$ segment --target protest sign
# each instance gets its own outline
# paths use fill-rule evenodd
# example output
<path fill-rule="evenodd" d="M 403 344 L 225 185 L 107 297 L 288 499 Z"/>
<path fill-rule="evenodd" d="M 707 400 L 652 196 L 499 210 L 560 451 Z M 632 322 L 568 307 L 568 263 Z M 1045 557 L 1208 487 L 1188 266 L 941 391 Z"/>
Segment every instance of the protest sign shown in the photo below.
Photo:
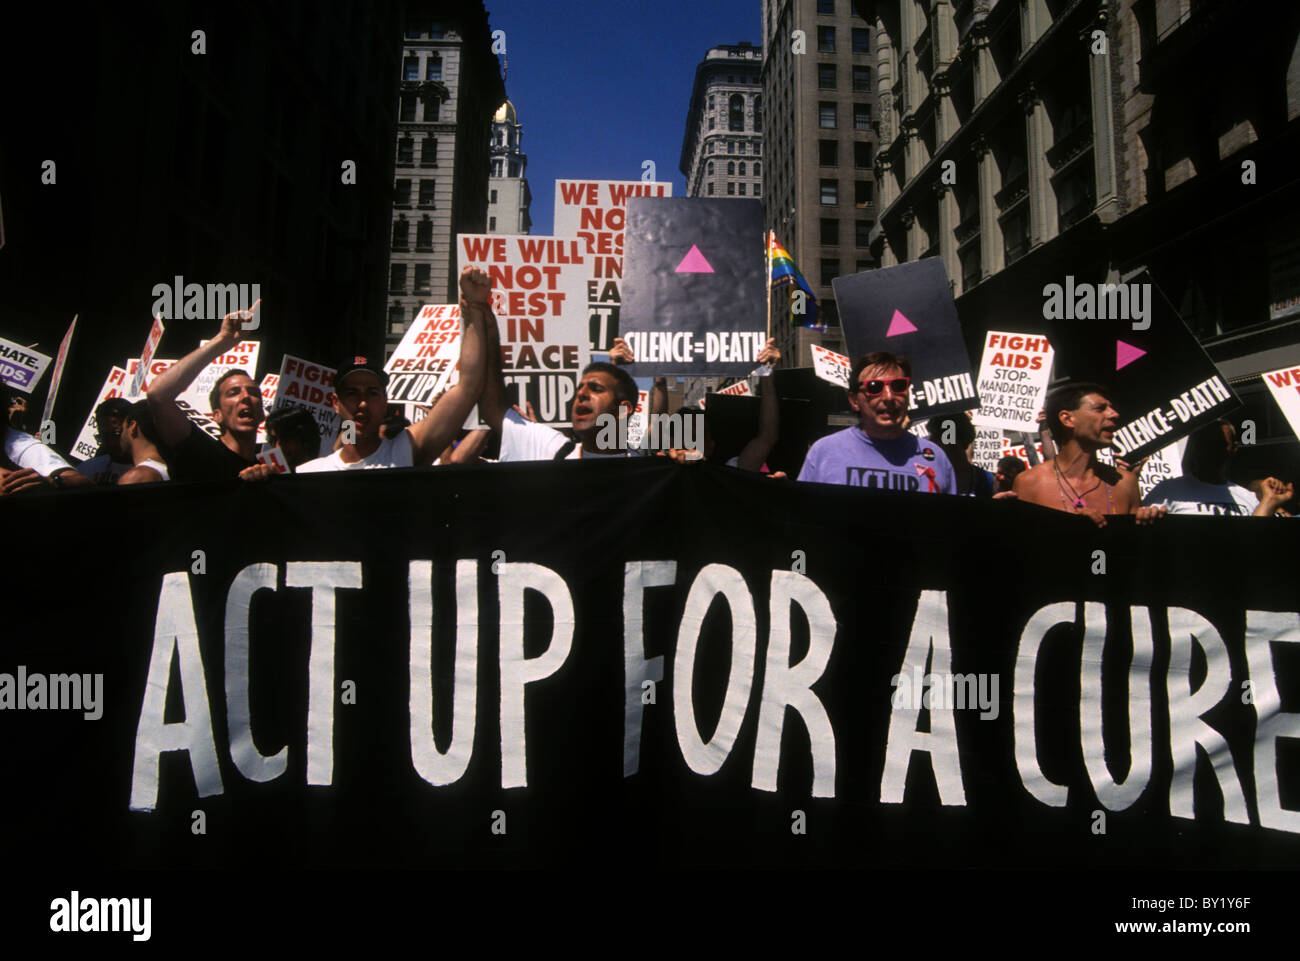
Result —
<path fill-rule="evenodd" d="M 43 423 L 51 419 L 57 395 L 78 316 L 74 317 L 60 344 L 56 357 L 49 387 L 41 419 Z"/>
<path fill-rule="evenodd" d="M 10 386 L 27 393 L 31 392 L 51 360 L 49 356 L 0 337 L 0 379 Z"/>
<path fill-rule="evenodd" d="M 973 464 L 990 471 L 996 471 L 999 459 L 1003 456 L 1004 436 L 1002 429 L 981 427 L 977 426 L 975 440 L 972 447 L 970 459 Z"/>
<path fill-rule="evenodd" d="M 128 398 L 135 398 L 140 396 L 147 386 L 146 373 L 150 368 L 150 364 L 158 347 L 165 328 L 160 317 L 155 317 L 140 357 L 141 363 L 133 369 L 132 378 L 127 394 Z"/>
<path fill-rule="evenodd" d="M 316 421 L 320 434 L 320 455 L 325 456 L 331 452 L 338 429 L 338 417 L 328 397 L 333 392 L 334 368 L 286 354 L 283 358 L 275 386 L 275 407 L 297 406 L 308 410 Z M 264 396 L 264 408 L 267 403 Z"/>
<path fill-rule="evenodd" d="M 968 868 L 1293 868 L 1300 860 L 1300 765 L 1295 754 L 1295 705 L 1300 565 L 1290 524 L 1172 516 L 1149 528 L 1114 516 L 1103 533 L 1075 516 L 1013 501 L 919 497 L 836 486 L 780 484 L 746 472 L 646 458 L 630 463 L 538 464 L 303 477 L 295 483 L 168 485 L 110 495 L 58 498 L 60 525 L 95 545 L 121 537 L 123 510 L 147 510 L 150 532 L 131 551 L 129 590 L 94 551 L 68 552 L 58 579 L 39 564 L 10 565 L 4 696 L 29 708 L 51 705 L 12 675 L 60 670 L 102 675 L 97 721 L 72 710 L 5 710 L 0 762 L 30 789 L 0 794 L 0 818 L 25 827 L 5 839 L 13 863 L 138 868 L 330 867 L 605 865 L 632 850 L 647 864 Z M 41 500 L 0 499 L 0 523 L 16 544 L 49 538 L 50 513 Z M 80 610 L 114 612 L 95 625 L 95 641 L 49 631 L 50 611 L 66 609 L 72 583 Z M 890 549 L 888 576 L 866 576 L 845 545 Z M 1088 576 L 1086 560 L 1104 544 L 1106 576 Z M 195 545 L 212 545 L 204 574 L 190 572 Z M 365 510 L 338 510 L 364 483 Z M 190 833 L 197 808 L 206 811 L 209 837 Z M 1206 563 L 1240 554 L 1246 536 L 1252 564 Z M 505 837 L 488 829 L 498 809 L 509 819 Z M 791 832 L 793 811 L 805 814 L 808 833 Z M 1033 549 L 1007 531 L 1033 531 Z"/>
<path fill-rule="evenodd" d="M 96 456 L 98 448 L 95 418 L 95 408 L 106 400 L 122 396 L 127 385 L 127 372 L 124 368 L 113 366 L 95 399 L 71 450 L 71 456 L 80 460 L 87 460 Z"/>
<path fill-rule="evenodd" d="M 637 403 L 633 413 L 629 418 L 627 428 L 627 445 L 630 450 L 639 448 L 646 429 L 649 408 L 650 392 L 641 389 L 638 393 Z"/>
<path fill-rule="evenodd" d="M 620 330 L 621 280 L 623 276 L 626 205 L 629 197 L 672 197 L 672 182 L 556 180 L 553 228 L 554 235 L 579 237 L 591 268 L 586 281 L 586 296 L 589 314 L 589 344 L 593 351 L 609 351 Z"/>
<path fill-rule="evenodd" d="M 853 357 L 880 350 L 903 355 L 911 362 L 912 374 L 910 409 L 914 421 L 977 408 L 980 402 L 946 273 L 940 258 L 927 259 L 835 278 L 832 282 L 849 353 Z"/>
<path fill-rule="evenodd" d="M 268 373 L 262 379 L 260 387 L 264 411 L 268 413 L 273 407 L 278 385 L 279 373 Z M 261 444 L 267 443 L 267 437 L 265 429 L 265 422 L 259 425 L 256 437 L 256 443 Z"/>
<path fill-rule="evenodd" d="M 1044 288 L 1045 313 L 1053 346 L 1076 380 L 1102 383 L 1121 418 L 1113 437 L 1115 454 L 1132 463 L 1240 406 L 1240 401 L 1190 330 L 1145 270 L 1123 285 L 1076 284 L 1073 277 Z"/>
<path fill-rule="evenodd" d="M 1054 355 L 1045 336 L 990 331 L 986 334 L 977 386 L 981 405 L 971 418 L 976 425 L 1033 433 L 1037 431 L 1036 416 L 1043 408 Z"/>
<path fill-rule="evenodd" d="M 196 409 L 207 412 L 211 409 L 210 393 L 217 380 L 230 369 L 240 369 L 251 379 L 256 381 L 255 375 L 260 349 L 260 341 L 241 340 L 232 346 L 230 350 L 215 358 L 203 368 L 191 384 L 178 396 Z M 201 340 L 199 346 L 205 346 L 209 341 Z M 262 406 L 266 409 L 265 398 Z"/>
<path fill-rule="evenodd" d="M 1300 438 L 1300 366 L 1279 369 L 1261 375 L 1278 406 L 1282 411 L 1295 435 Z"/>
<path fill-rule="evenodd" d="M 1143 500 L 1157 484 L 1164 480 L 1183 476 L 1182 458 L 1188 439 L 1184 437 L 1171 444 L 1154 452 L 1146 457 L 1139 475 L 1139 496 Z M 1115 454 L 1111 449 L 1103 448 L 1097 452 L 1098 460 L 1113 467 L 1115 463 Z"/>
<path fill-rule="evenodd" d="M 850 358 L 816 344 L 810 344 L 814 368 L 818 377 L 831 383 L 848 388 L 852 365 Z"/>
<path fill-rule="evenodd" d="M 589 360 L 585 283 L 590 268 L 581 241 L 573 238 L 462 234 L 458 236 L 459 267 L 475 266 L 487 271 L 492 281 L 492 307 L 501 331 L 502 359 L 508 405 L 532 403 L 540 423 L 556 424 L 566 421 L 580 373 Z"/>
<path fill-rule="evenodd" d="M 620 330 L 637 362 L 627 368 L 634 376 L 665 375 L 746 375 L 753 369 L 766 342 L 765 271 L 761 202 L 753 199 L 642 198 L 628 200 Z"/>
<path fill-rule="evenodd" d="M 458 378 L 458 363 L 462 338 L 460 304 L 422 306 L 383 367 L 390 376 L 387 392 L 389 402 L 413 405 L 427 405 L 439 393 L 454 384 Z"/>
<path fill-rule="evenodd" d="M 197 407 L 181 394 L 173 401 L 190 422 L 199 428 L 202 432 L 219 441 L 223 434 L 220 427 L 212 420 L 209 403 L 207 397 L 202 398 L 202 407 Z M 154 357 L 150 362 L 148 380 L 152 380 L 176 363 L 176 359 L 162 359 Z M 130 357 L 126 362 L 127 376 L 131 383 L 144 382 L 137 377 L 140 366 L 140 360 Z M 142 395 L 133 396 L 128 393 L 126 399 L 133 402 L 144 398 Z"/>
<path fill-rule="evenodd" d="M 144 399 L 144 394 L 142 390 L 133 390 L 138 383 L 143 385 L 152 380 L 176 363 L 176 359 L 163 359 L 155 357 L 150 360 L 147 378 L 140 376 L 140 360 L 136 358 L 128 358 L 124 363 L 124 367 L 127 373 L 128 381 L 127 388 L 123 395 L 129 402 Z"/>
<path fill-rule="evenodd" d="M 280 449 L 276 446 L 272 446 L 261 452 L 256 456 L 256 460 L 260 463 L 270 467 L 277 473 L 289 473 L 289 466 Z"/>

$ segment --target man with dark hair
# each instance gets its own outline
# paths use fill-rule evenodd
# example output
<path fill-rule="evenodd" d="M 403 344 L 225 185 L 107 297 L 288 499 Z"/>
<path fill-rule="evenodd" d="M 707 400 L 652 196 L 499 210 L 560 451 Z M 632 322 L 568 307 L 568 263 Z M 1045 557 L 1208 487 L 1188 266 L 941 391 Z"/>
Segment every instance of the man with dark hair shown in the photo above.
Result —
<path fill-rule="evenodd" d="M 996 482 L 992 473 L 971 463 L 967 451 L 976 438 L 975 426 L 967 415 L 963 413 L 928 419 L 927 426 L 929 439 L 940 446 L 953 466 L 956 490 L 959 495 L 983 498 L 1015 498 L 1014 493 L 1001 493 L 996 490 Z"/>
<path fill-rule="evenodd" d="M 120 445 L 123 452 L 131 457 L 134 466 L 119 478 L 118 485 L 166 481 L 170 479 L 169 471 L 158 450 L 159 437 L 154 426 L 151 408 L 145 399 L 131 405 L 125 416 L 120 438 Z"/>
<path fill-rule="evenodd" d="M 494 317 L 488 325 L 488 374 L 479 403 L 480 416 L 500 438 L 500 462 L 629 456 L 633 452 L 602 450 L 598 443 L 603 414 L 631 416 L 639 394 L 635 381 L 626 371 L 611 363 L 593 362 L 582 371 L 572 409 L 572 439 L 548 426 L 532 422 L 506 404 L 499 333 Z"/>
<path fill-rule="evenodd" d="M 1083 514 L 1099 526 L 1105 526 L 1107 514 L 1135 514 L 1139 524 L 1150 523 L 1165 513 L 1164 507 L 1141 507 L 1137 470 L 1117 470 L 1099 461 L 1097 451 L 1111 446 L 1114 431 L 1119 426 L 1119 414 L 1108 399 L 1108 390 L 1098 383 L 1077 382 L 1053 391 L 1046 400 L 1046 420 L 1058 449 L 1055 457 L 1027 470 L 1015 479 L 1013 489 L 1021 500 L 1058 510 Z"/>
<path fill-rule="evenodd" d="M 94 415 L 98 445 L 96 455 L 77 466 L 76 471 L 99 485 L 110 486 L 117 484 L 120 477 L 134 466 L 129 455 L 123 453 L 120 438 L 125 414 L 132 404 L 123 397 L 113 397 L 102 402 L 95 409 Z"/>
<path fill-rule="evenodd" d="M 994 475 L 996 488 L 999 493 L 1012 491 L 1015 478 L 1027 468 L 1025 462 L 1013 455 L 1008 455 L 999 459 L 996 471 Z"/>
<path fill-rule="evenodd" d="M 905 429 L 910 398 L 911 365 L 906 357 L 877 351 L 860 357 L 852 368 L 849 386 L 849 404 L 858 415 L 859 424 L 822 438 L 810 447 L 798 480 L 881 489 L 955 494 L 957 490 L 952 465 L 937 443 L 921 441 Z"/>
<path fill-rule="evenodd" d="M 25 421 L 28 411 L 29 400 L 27 395 L 14 389 L 10 394 L 7 407 L 8 425 L 15 430 L 22 431 L 26 430 Z"/>
<path fill-rule="evenodd" d="M 159 446 L 174 480 L 181 481 L 243 477 L 247 479 L 263 479 L 270 470 L 256 461 L 256 434 L 263 417 L 260 388 L 243 370 L 233 369 L 222 373 L 210 393 L 211 418 L 221 429 L 221 439 L 216 441 L 192 424 L 176 403 L 176 399 L 210 362 L 230 350 L 241 340 L 244 322 L 252 319 L 260 306 L 260 299 L 251 310 L 239 310 L 226 315 L 216 336 L 206 344 L 193 351 L 157 377 L 148 387 L 147 396 L 161 442 Z"/>
<path fill-rule="evenodd" d="M 3 452 L 0 456 L 0 496 L 50 487 L 59 488 L 67 486 L 90 486 L 92 481 L 76 472 L 60 455 L 31 435 L 11 428 L 4 424 Z M 7 410 L 10 398 L 10 389 L 0 382 L 0 409 Z"/>
<path fill-rule="evenodd" d="M 265 425 L 268 443 L 279 448 L 291 471 L 296 471 L 299 466 L 320 455 L 320 429 L 316 420 L 306 408 L 289 405 L 283 405 L 273 409 L 267 417 Z"/>
<path fill-rule="evenodd" d="M 1247 489 L 1229 481 L 1228 473 L 1233 458 L 1239 449 L 1235 427 L 1227 418 L 1221 418 L 1200 428 L 1189 437 L 1182 461 L 1184 476 L 1168 478 L 1156 484 L 1143 501 L 1148 505 L 1162 505 L 1175 514 L 1191 514 L 1272 516 L 1293 494 L 1291 486 L 1273 477 L 1263 479 L 1259 498 Z"/>
<path fill-rule="evenodd" d="M 487 361 L 485 356 L 490 313 L 487 302 L 490 285 L 487 273 L 467 266 L 460 275 L 460 304 L 463 332 L 459 362 L 459 381 L 444 394 L 427 417 L 387 439 L 379 431 L 387 416 L 387 374 L 379 363 L 355 355 L 336 369 L 331 400 L 340 421 L 340 446 L 330 454 L 307 462 L 298 467 L 297 474 L 342 470 L 430 466 L 456 436 L 482 390 Z"/>

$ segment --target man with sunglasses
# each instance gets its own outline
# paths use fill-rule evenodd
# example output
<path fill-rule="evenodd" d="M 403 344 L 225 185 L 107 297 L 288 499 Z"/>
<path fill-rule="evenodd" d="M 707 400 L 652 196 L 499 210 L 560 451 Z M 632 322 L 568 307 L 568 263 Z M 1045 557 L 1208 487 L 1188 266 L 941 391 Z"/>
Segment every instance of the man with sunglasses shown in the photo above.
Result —
<path fill-rule="evenodd" d="M 861 357 L 850 372 L 849 403 L 858 414 L 859 424 L 818 440 L 809 450 L 798 480 L 890 490 L 956 494 L 954 470 L 940 446 L 918 438 L 905 429 L 910 396 L 911 368 L 907 358 L 887 352 L 875 352 Z"/>

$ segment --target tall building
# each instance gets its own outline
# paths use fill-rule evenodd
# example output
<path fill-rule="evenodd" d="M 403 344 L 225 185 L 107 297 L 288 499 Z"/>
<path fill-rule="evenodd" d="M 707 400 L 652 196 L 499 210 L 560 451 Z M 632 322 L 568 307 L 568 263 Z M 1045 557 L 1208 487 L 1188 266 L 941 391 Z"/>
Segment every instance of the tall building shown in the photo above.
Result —
<path fill-rule="evenodd" d="M 774 303 L 774 332 L 785 359 L 799 366 L 812 366 L 809 344 L 816 343 L 841 352 L 845 349 L 831 282 L 836 276 L 859 272 L 879 265 L 869 246 L 877 215 L 874 162 L 876 146 L 876 88 L 871 25 L 860 16 L 851 0 L 762 0 L 763 49 L 762 82 L 766 111 L 764 140 L 767 163 L 765 223 L 790 253 L 816 294 L 827 329 L 823 334 L 789 324 L 786 303 L 779 294 Z"/>
<path fill-rule="evenodd" d="M 760 78 L 762 51 L 747 41 L 732 45 L 721 45 L 710 48 L 697 68 L 688 111 L 679 167 L 685 177 L 687 197 L 762 197 L 762 93 Z"/>
<path fill-rule="evenodd" d="M 530 209 L 532 198 L 526 175 L 527 158 L 522 149 L 522 129 L 514 106 L 508 99 L 493 116 L 491 147 L 491 169 L 488 184 L 489 191 L 487 232 L 505 234 L 529 234 L 531 229 Z"/>
<path fill-rule="evenodd" d="M 408 6 L 400 81 L 388 290 L 387 349 L 395 347 L 420 306 L 427 303 L 456 303 L 458 296 L 456 235 L 463 233 L 483 233 L 487 225 L 490 128 L 492 116 L 505 97 L 498 60 L 493 52 L 487 14 L 481 2 L 455 3 L 448 0 L 413 0 Z"/>
<path fill-rule="evenodd" d="M 1042 318 L 1044 286 L 1072 275 L 1077 282 L 1114 283 L 1146 267 L 1247 405 L 1236 418 L 1255 421 L 1257 445 L 1240 456 L 1300 467 L 1300 448 L 1267 393 L 1259 374 L 1300 361 L 1300 171 L 1294 162 L 1300 136 L 1300 8 L 1220 0 L 954 0 L 858 0 L 855 6 L 874 21 L 880 110 L 877 165 L 882 211 L 871 241 L 883 265 L 937 255 L 944 260 L 963 322 L 981 331 L 996 317 Z M 1230 71 L 1206 68 L 1228 50 L 1249 55 Z M 1069 375 L 1068 358 L 1058 358 L 1057 375 Z"/>

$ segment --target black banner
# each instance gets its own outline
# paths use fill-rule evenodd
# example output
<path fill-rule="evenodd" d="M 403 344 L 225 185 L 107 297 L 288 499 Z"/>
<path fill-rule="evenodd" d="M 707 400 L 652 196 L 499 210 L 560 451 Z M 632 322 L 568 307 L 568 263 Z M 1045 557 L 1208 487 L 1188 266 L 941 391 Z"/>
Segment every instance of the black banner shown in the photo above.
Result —
<path fill-rule="evenodd" d="M 0 509 L 13 544 L 59 544 L 55 564 L 9 561 L 0 718 L 9 856 L 93 867 L 636 864 L 863 865 L 881 867 L 1294 867 L 1300 854 L 1300 526 L 1280 519 L 1169 517 L 1146 529 L 1116 517 L 1100 532 L 1083 519 L 1027 505 L 787 483 L 735 471 L 652 460 L 279 477 L 266 484 L 171 485 L 6 498 Z"/>

